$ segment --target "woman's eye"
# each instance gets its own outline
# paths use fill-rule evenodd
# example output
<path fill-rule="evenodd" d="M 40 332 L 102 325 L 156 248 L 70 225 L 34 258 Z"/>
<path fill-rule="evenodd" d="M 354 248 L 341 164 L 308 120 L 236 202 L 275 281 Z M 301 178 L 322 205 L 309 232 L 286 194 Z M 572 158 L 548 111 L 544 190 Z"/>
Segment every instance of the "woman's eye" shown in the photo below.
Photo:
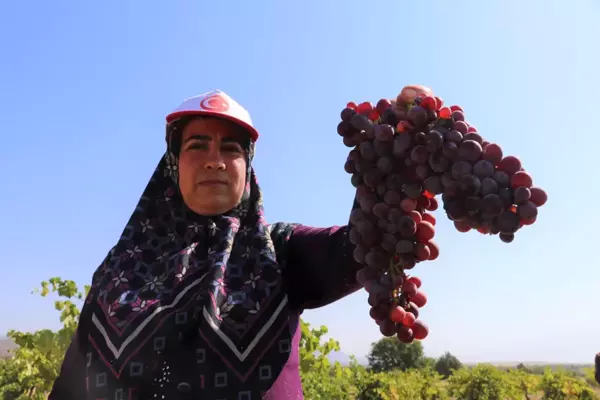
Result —
<path fill-rule="evenodd" d="M 224 145 L 223 150 L 227 152 L 240 153 L 242 152 L 242 150 L 239 146 L 235 145 L 231 145 L 229 146 L 225 146 Z"/>
<path fill-rule="evenodd" d="M 203 149 L 207 149 L 208 147 L 209 146 L 205 143 L 197 142 L 199 143 L 195 143 L 187 147 L 189 148 L 186 149 L 190 150 Z"/>

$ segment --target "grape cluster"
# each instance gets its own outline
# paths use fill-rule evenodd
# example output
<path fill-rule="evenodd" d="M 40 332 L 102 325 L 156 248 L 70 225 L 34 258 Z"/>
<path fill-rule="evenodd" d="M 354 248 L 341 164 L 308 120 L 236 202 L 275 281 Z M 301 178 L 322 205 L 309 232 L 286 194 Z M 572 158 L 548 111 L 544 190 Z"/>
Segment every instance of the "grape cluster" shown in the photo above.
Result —
<path fill-rule="evenodd" d="M 403 92 L 393 101 L 382 99 L 374 107 L 370 102 L 351 103 L 342 111 L 338 131 L 345 145 L 351 149 L 344 167 L 356 189 L 356 207 L 351 211 L 349 238 L 354 245 L 354 259 L 364 267 L 357 273 L 357 279 L 369 293 L 370 315 L 377 323 L 383 336 L 396 336 L 404 343 L 425 339 L 429 329 L 419 318 L 419 311 L 427 302 L 420 279 L 407 273 L 419 262 L 437 259 L 440 249 L 434 241 L 436 218 L 430 213 L 438 208 L 436 196 L 440 194 L 446 214 L 460 233 L 475 229 L 481 233 L 498 235 L 503 242 L 511 242 L 519 228 L 535 223 L 538 210 L 547 200 L 546 192 L 533 186 L 532 178 L 522 167 L 520 160 L 513 156 L 504 156 L 501 147 L 487 141 L 467 121 L 460 106 L 445 107 L 442 100 L 428 93 L 413 97 Z"/>

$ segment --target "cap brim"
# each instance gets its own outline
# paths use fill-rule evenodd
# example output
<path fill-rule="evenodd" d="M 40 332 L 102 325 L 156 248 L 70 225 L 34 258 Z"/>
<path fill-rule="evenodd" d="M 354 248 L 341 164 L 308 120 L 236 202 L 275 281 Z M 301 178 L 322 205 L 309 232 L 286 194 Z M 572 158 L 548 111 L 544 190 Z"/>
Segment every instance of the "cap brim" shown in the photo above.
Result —
<path fill-rule="evenodd" d="M 254 127 L 243 121 L 230 115 L 217 112 L 204 111 L 194 110 L 189 110 L 187 111 L 182 111 L 176 112 L 169 114 L 166 118 L 167 123 L 170 123 L 174 121 L 183 117 L 190 116 L 209 116 L 226 119 L 238 125 L 247 130 L 250 135 L 252 141 L 256 142 L 259 136 L 258 131 Z"/>

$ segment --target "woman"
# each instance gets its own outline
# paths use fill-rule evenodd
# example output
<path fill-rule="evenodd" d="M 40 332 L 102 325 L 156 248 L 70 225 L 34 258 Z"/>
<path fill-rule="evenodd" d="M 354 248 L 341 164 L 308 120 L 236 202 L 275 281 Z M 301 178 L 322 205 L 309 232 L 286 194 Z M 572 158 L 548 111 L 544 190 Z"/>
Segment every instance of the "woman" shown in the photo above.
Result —
<path fill-rule="evenodd" d="M 600 384 L 600 353 L 597 353 L 595 356 L 595 377 L 596 381 Z"/>
<path fill-rule="evenodd" d="M 246 110 L 221 91 L 214 91 L 187 100 L 167 118 L 167 148 L 119 240 L 93 275 L 92 286 L 81 313 L 78 329 L 66 356 L 49 399 L 215 399 L 239 400 L 303 398 L 299 373 L 300 316 L 303 310 L 323 306 L 358 290 L 355 274 L 359 267 L 353 260 L 346 227 L 317 228 L 285 223 L 268 224 L 264 218 L 262 196 L 251 163 L 258 134 Z"/>

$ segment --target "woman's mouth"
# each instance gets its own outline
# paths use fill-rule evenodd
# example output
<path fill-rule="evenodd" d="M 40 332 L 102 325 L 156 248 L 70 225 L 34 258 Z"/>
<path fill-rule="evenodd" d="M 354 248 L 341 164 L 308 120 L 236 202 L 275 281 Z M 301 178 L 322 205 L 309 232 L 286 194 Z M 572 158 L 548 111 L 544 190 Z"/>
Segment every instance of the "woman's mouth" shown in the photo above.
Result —
<path fill-rule="evenodd" d="M 222 185 L 227 185 L 227 182 L 222 180 L 218 180 L 214 179 L 216 180 L 205 180 L 200 182 L 200 183 L 198 184 L 207 186 Z"/>

